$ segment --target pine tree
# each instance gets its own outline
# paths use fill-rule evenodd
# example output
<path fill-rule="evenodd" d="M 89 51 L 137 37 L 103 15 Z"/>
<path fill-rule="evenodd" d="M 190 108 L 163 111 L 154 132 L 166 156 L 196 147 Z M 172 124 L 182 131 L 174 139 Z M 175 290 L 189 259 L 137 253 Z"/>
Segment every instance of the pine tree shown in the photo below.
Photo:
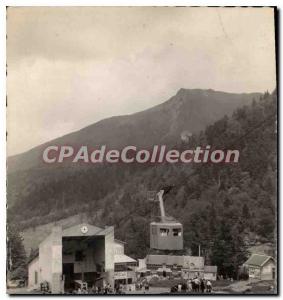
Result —
<path fill-rule="evenodd" d="M 25 277 L 26 275 L 26 265 L 27 259 L 26 254 L 23 243 L 23 239 L 17 227 L 9 224 L 8 226 L 7 241 L 7 267 L 9 272 L 10 270 L 11 274 L 11 279 L 19 279 L 19 277 Z"/>
<path fill-rule="evenodd" d="M 215 238 L 212 251 L 211 258 L 212 264 L 213 264 L 218 266 L 218 274 L 227 277 L 232 277 L 236 279 L 238 274 L 238 268 L 242 265 L 246 258 L 246 251 L 243 239 L 242 238 L 237 229 L 237 227 L 230 223 L 228 218 L 224 217 L 221 221 L 218 228 L 218 233 Z"/>

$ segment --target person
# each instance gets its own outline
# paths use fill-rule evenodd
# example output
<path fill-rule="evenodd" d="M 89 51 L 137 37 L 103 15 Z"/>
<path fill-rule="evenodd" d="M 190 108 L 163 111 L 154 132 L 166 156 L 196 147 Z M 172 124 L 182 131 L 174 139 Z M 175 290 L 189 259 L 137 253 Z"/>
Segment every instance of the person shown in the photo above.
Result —
<path fill-rule="evenodd" d="M 188 282 L 188 286 L 187 284 L 188 288 L 188 292 L 191 292 L 192 290 L 192 281 L 191 278 Z"/>
<path fill-rule="evenodd" d="M 172 286 L 170 290 L 171 293 L 175 293 L 177 291 L 177 287 L 176 286 Z"/>
<path fill-rule="evenodd" d="M 207 282 L 207 292 L 211 293 L 212 289 L 212 285 L 209 279 Z"/>
<path fill-rule="evenodd" d="M 108 294 L 108 285 L 105 285 L 104 288 L 104 294 Z"/>
<path fill-rule="evenodd" d="M 196 292 L 196 287 L 195 280 L 191 280 L 192 287 L 192 291 L 195 292 Z"/>
<path fill-rule="evenodd" d="M 89 290 L 90 295 L 91 294 L 95 294 L 95 287 L 93 284 Z"/>
<path fill-rule="evenodd" d="M 114 288 L 116 294 L 119 294 L 119 284 L 117 283 L 115 283 Z"/>
<path fill-rule="evenodd" d="M 272 284 L 270 287 L 271 292 L 272 291 L 274 291 L 274 286 Z"/>
<path fill-rule="evenodd" d="M 205 289 L 205 284 L 203 279 L 202 278 L 200 284 L 201 292 L 204 293 Z"/>
<path fill-rule="evenodd" d="M 194 279 L 195 287 L 195 292 L 199 292 L 200 288 L 200 282 L 198 278 L 197 277 Z"/>
<path fill-rule="evenodd" d="M 182 286 L 180 282 L 178 285 L 178 292 L 181 292 L 182 288 Z"/>
<path fill-rule="evenodd" d="M 145 290 L 148 291 L 149 289 L 149 285 L 146 281 L 145 286 Z"/>

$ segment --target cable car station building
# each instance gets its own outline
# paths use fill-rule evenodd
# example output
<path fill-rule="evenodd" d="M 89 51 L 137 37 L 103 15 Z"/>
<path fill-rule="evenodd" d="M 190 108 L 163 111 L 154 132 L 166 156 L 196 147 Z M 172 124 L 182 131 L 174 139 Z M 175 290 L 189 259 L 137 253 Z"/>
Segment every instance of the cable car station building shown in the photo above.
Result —
<path fill-rule="evenodd" d="M 28 285 L 29 289 L 40 289 L 40 284 L 47 281 L 52 294 L 58 294 L 74 290 L 76 283 L 81 283 L 86 282 L 89 288 L 94 285 L 102 287 L 106 284 L 110 284 L 113 289 L 114 285 L 114 278 L 118 277 L 123 280 L 123 274 L 119 273 L 115 277 L 115 269 L 119 268 L 123 270 L 129 270 L 128 265 L 135 265 L 135 261 L 124 254 L 124 245 L 119 241 L 115 241 L 114 236 L 114 226 L 101 228 L 87 224 L 81 224 L 64 229 L 58 226 L 54 227 L 50 235 L 48 236 L 39 244 L 38 255 L 31 260 L 28 266 Z M 129 271 L 126 275 L 129 281 Z"/>

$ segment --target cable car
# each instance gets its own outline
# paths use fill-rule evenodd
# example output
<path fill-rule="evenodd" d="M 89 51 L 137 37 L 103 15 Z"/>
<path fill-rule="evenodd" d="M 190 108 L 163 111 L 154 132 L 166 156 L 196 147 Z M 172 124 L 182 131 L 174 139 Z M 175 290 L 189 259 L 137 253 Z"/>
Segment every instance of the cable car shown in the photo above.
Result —
<path fill-rule="evenodd" d="M 182 224 L 170 216 L 166 216 L 163 197 L 165 193 L 167 193 L 168 188 L 164 188 L 159 191 L 156 195 L 158 199 L 151 199 L 151 201 L 158 201 L 160 209 L 160 221 L 156 222 L 150 222 L 150 248 L 158 250 L 183 250 L 183 228 Z"/>

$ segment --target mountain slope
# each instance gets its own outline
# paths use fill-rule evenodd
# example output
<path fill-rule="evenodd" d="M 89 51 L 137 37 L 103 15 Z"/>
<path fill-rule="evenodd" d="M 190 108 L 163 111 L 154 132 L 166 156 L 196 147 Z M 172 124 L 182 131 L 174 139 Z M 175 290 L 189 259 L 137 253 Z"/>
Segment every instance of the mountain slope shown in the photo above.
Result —
<path fill-rule="evenodd" d="M 227 114 L 231 114 L 234 109 L 243 105 L 251 103 L 253 99 L 257 99 L 261 94 L 235 94 L 206 90 L 189 90 L 181 89 L 177 94 L 164 103 L 142 112 L 127 116 L 115 117 L 101 121 L 82 129 L 35 148 L 23 154 L 8 158 L 8 181 L 7 196 L 9 208 L 9 215 L 20 222 L 31 223 L 43 222 L 43 217 L 50 221 L 63 216 L 67 217 L 77 212 L 79 203 L 79 210 L 88 209 L 89 205 L 96 206 L 99 201 L 110 195 L 116 189 L 129 181 L 129 176 L 141 175 L 148 170 L 148 166 L 122 165 L 89 165 L 83 164 L 71 165 L 57 164 L 47 165 L 42 163 L 42 151 L 48 145 L 69 145 L 78 146 L 85 145 L 98 146 L 106 144 L 108 148 L 118 149 L 127 145 L 135 145 L 139 147 L 146 147 L 156 144 L 163 144 L 175 146 L 180 144 L 180 135 L 182 131 L 187 130 L 196 134 L 208 125 Z M 38 218 L 39 220 L 33 222 L 31 218 Z"/>
<path fill-rule="evenodd" d="M 22 154 L 14 156 L 8 158 L 8 173 L 12 173 L 33 168 L 45 168 L 46 166 L 42 161 L 42 151 L 49 145 L 72 145 L 76 147 L 83 145 L 97 147 L 105 144 L 109 148 L 119 149 L 127 145 L 135 145 L 138 147 L 149 147 L 155 144 L 176 144 L 180 139 L 180 135 L 184 129 L 195 134 L 210 124 L 227 114 L 228 115 L 238 107 L 250 104 L 253 99 L 259 99 L 260 93 L 242 94 L 235 94 L 215 91 L 213 90 L 194 90 L 180 89 L 177 94 L 164 103 L 144 111 L 130 115 L 120 116 L 109 118 L 98 122 L 75 132 L 56 139 L 34 148 Z"/>
<path fill-rule="evenodd" d="M 148 190 L 156 190 L 161 186 L 169 184 L 175 187 L 166 198 L 166 212 L 181 221 L 184 227 L 184 241 L 186 248 L 190 248 L 193 254 L 197 254 L 199 243 L 208 261 L 223 266 L 231 261 L 231 256 L 238 255 L 239 251 L 244 254 L 243 248 L 265 243 L 274 245 L 276 217 L 276 203 L 277 147 L 276 121 L 277 103 L 276 92 L 271 95 L 265 94 L 248 106 L 236 109 L 229 118 L 225 117 L 206 127 L 203 133 L 195 135 L 189 147 L 193 148 L 197 145 L 204 146 L 208 143 L 216 147 L 226 149 L 232 147 L 240 151 L 240 160 L 238 164 L 215 165 L 211 164 L 180 165 L 168 164 L 139 166 L 133 165 L 118 165 L 71 169 L 62 173 L 54 171 L 48 181 L 41 170 L 19 172 L 21 180 L 28 177 L 27 184 L 23 189 L 17 189 L 17 201 L 8 211 L 8 221 L 19 224 L 31 238 L 33 229 L 42 224 L 52 223 L 80 213 L 90 223 L 98 226 L 115 225 L 115 236 L 127 242 L 128 253 L 134 257 L 142 257 L 148 252 L 149 240 L 149 222 L 159 216 L 158 205 L 146 201 Z M 223 245 L 218 242 L 229 237 L 229 248 L 221 249 Z M 234 257 L 240 265 L 243 261 L 245 256 Z M 18 187 L 19 183 L 15 176 L 13 185 Z M 217 254 L 227 252 L 226 257 Z M 230 254 L 231 246 L 234 252 Z M 185 145 L 179 145 L 180 149 Z"/>

